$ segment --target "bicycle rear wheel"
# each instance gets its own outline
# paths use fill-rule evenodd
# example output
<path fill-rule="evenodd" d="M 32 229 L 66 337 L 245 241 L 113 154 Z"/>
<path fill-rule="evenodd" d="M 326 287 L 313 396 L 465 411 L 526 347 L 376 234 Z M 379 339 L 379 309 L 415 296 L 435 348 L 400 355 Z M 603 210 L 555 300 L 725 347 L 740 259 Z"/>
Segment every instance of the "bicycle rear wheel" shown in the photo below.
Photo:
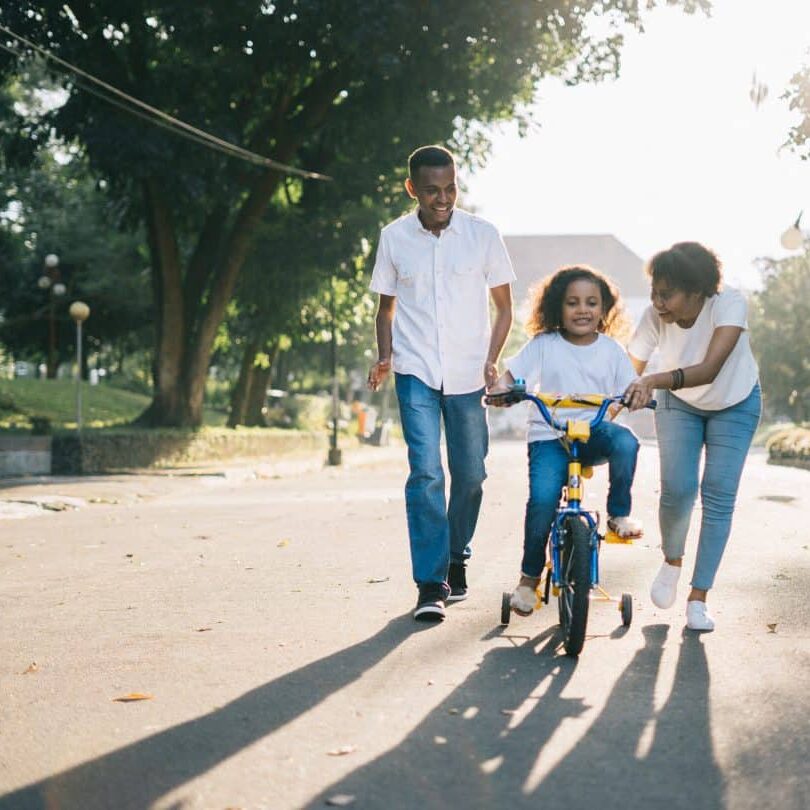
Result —
<path fill-rule="evenodd" d="M 568 517 L 564 520 L 561 532 L 561 581 L 559 595 L 559 613 L 565 651 L 570 656 L 578 656 L 584 644 L 588 616 L 590 587 L 590 529 L 584 518 Z"/>

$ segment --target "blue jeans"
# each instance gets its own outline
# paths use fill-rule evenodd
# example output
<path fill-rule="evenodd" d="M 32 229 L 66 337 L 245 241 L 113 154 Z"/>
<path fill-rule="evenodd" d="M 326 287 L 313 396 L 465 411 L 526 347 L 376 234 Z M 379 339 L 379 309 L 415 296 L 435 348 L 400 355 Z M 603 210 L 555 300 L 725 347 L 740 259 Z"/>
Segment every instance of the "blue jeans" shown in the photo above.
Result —
<path fill-rule="evenodd" d="M 699 489 L 702 503 L 702 514 L 696 562 L 691 585 L 696 589 L 708 590 L 712 587 L 730 532 L 737 491 L 744 463 L 760 417 L 761 403 L 760 387 L 757 383 L 746 399 L 734 406 L 719 411 L 707 411 L 690 406 L 668 391 L 657 391 L 658 405 L 655 416 L 660 458 L 661 491 L 659 509 L 659 520 L 664 556 L 669 559 L 682 559 L 694 503 Z M 705 447 L 705 460 L 702 481 L 698 484 L 701 455 Z"/>
<path fill-rule="evenodd" d="M 395 374 L 395 383 L 404 437 L 407 445 L 410 470 L 405 489 L 406 511 L 410 543 L 413 577 L 417 584 L 440 583 L 446 580 L 450 561 L 463 562 L 471 555 L 470 544 L 476 525 L 482 497 L 482 484 L 486 476 L 484 462 L 488 449 L 488 431 L 486 411 L 481 402 L 484 389 L 464 395 L 445 395 L 442 391 L 431 388 L 415 376 Z M 440 452 L 440 425 L 443 418 L 450 480 L 449 505 L 445 501 L 445 479 Z"/>
<path fill-rule="evenodd" d="M 529 481 L 529 497 L 526 507 L 524 529 L 524 549 L 520 572 L 531 577 L 539 577 L 545 564 L 545 549 L 560 499 L 562 487 L 567 483 L 569 455 L 558 439 L 531 442 L 528 446 Z M 631 509 L 631 488 L 635 472 L 639 443 L 632 431 L 618 424 L 604 422 L 591 431 L 590 440 L 580 449 L 580 459 L 583 465 L 590 466 L 609 463 L 609 489 L 607 501 L 608 514 L 613 517 L 629 516 Z"/>

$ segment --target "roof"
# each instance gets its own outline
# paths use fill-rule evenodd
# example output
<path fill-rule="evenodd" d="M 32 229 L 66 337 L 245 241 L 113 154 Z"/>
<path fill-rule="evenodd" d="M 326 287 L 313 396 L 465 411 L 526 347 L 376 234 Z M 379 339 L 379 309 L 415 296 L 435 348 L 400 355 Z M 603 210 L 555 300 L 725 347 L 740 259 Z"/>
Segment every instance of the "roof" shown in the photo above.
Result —
<path fill-rule="evenodd" d="M 546 277 L 562 266 L 574 264 L 587 264 L 609 276 L 618 287 L 624 299 L 637 298 L 647 299 L 649 295 L 649 284 L 643 272 L 643 260 L 612 234 L 574 234 L 570 235 L 528 235 L 504 236 L 504 240 L 511 258 L 517 278 L 513 288 L 513 294 L 516 305 L 520 305 L 526 298 L 529 288 L 540 279 Z"/>

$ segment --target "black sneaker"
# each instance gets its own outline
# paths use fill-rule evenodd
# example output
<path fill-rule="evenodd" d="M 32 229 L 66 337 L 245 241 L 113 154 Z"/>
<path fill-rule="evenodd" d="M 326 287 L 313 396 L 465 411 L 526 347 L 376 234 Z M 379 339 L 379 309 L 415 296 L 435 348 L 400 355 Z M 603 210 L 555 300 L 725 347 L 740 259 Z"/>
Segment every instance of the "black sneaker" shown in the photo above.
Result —
<path fill-rule="evenodd" d="M 419 585 L 419 594 L 417 604 L 413 612 L 413 618 L 420 621 L 439 622 L 445 618 L 445 603 L 449 589 L 445 583 L 426 583 Z"/>
<path fill-rule="evenodd" d="M 465 600 L 467 598 L 466 565 L 464 562 L 451 562 L 449 566 L 448 579 L 450 590 L 450 594 L 446 601 L 449 603 Z"/>

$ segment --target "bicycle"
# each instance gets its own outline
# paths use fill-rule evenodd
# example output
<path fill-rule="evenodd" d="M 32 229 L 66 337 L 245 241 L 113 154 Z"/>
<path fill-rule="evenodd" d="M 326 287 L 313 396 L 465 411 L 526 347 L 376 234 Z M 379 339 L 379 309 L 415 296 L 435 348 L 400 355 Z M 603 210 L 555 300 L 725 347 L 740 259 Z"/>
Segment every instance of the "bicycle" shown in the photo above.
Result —
<path fill-rule="evenodd" d="M 610 531 L 603 537 L 599 532 L 599 516 L 582 508 L 583 480 L 592 477 L 592 467 L 583 468 L 579 459 L 581 446 L 589 440 L 591 430 L 602 422 L 611 405 L 624 404 L 622 396 L 609 396 L 598 394 L 528 394 L 524 382 L 517 379 L 508 391 L 483 396 L 486 405 L 512 405 L 526 400 L 534 403 L 547 423 L 563 433 L 569 457 L 568 476 L 551 530 L 551 554 L 537 588 L 536 609 L 549 602 L 550 592 L 558 598 L 558 609 L 565 651 L 570 656 L 578 656 L 584 645 L 590 600 L 595 589 L 601 601 L 617 601 L 623 625 L 628 628 L 633 620 L 632 594 L 624 593 L 616 600 L 599 585 L 599 550 L 603 539 L 609 543 L 630 543 L 633 539 L 620 537 Z M 597 408 L 597 413 L 590 421 L 568 420 L 563 424 L 556 419 L 553 412 L 558 408 Z M 501 604 L 501 624 L 508 625 L 511 616 L 510 593 L 504 591 Z M 652 401 L 647 407 L 654 408 L 656 403 Z"/>

